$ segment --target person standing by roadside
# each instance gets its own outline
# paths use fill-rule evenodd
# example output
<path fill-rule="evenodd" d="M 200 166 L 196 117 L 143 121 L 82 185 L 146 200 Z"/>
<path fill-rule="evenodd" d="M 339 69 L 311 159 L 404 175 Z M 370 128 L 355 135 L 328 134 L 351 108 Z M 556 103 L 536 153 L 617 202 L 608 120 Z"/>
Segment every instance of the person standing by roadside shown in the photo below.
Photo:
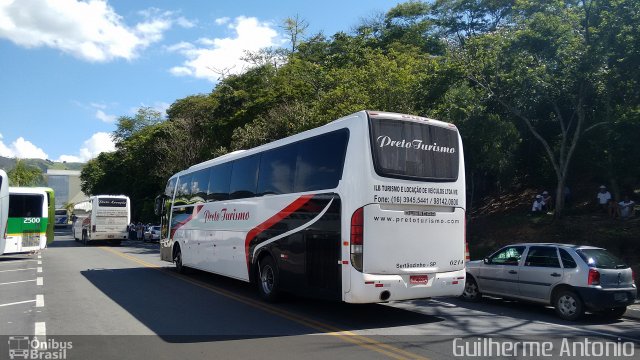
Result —
<path fill-rule="evenodd" d="M 597 198 L 597 203 L 600 210 L 604 212 L 608 212 L 609 210 L 609 203 L 612 199 L 612 197 L 610 193 L 607 189 L 605 185 L 601 185 L 599 191 L 596 196 Z"/>
<path fill-rule="evenodd" d="M 137 227 L 136 225 L 137 235 L 137 240 L 142 240 L 143 238 L 143 226 L 141 222 L 138 222 Z"/>

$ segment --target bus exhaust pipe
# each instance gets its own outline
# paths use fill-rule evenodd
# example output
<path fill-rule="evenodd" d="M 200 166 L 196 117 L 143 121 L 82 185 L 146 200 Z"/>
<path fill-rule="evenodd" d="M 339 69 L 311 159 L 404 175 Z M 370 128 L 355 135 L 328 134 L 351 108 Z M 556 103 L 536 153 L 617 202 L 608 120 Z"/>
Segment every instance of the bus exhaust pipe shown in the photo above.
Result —
<path fill-rule="evenodd" d="M 386 290 L 380 293 L 380 300 L 383 301 L 388 301 L 391 295 L 389 291 Z"/>

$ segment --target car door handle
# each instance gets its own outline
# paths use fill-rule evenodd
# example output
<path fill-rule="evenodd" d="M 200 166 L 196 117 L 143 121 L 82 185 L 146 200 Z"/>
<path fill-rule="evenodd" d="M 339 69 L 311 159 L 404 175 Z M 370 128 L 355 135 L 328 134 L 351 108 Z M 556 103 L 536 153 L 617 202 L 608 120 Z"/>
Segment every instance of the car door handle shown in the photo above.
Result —
<path fill-rule="evenodd" d="M 512 274 L 517 274 L 517 271 L 513 270 L 511 270 L 507 273 Z"/>
<path fill-rule="evenodd" d="M 550 276 L 555 277 L 559 277 L 562 275 L 558 273 L 553 272 L 555 273 L 550 274 Z"/>

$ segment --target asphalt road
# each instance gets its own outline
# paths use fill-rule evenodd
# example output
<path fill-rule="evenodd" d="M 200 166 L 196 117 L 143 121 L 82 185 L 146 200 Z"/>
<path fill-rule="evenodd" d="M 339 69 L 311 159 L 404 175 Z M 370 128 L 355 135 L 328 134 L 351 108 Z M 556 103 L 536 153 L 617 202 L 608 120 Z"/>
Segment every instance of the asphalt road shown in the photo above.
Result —
<path fill-rule="evenodd" d="M 65 359 L 282 359 L 296 358 L 317 359 L 339 358 L 358 359 L 436 359 L 467 358 L 496 358 L 496 352 L 509 350 L 496 345 L 491 348 L 491 342 L 521 344 L 519 355 L 510 358 L 537 358 L 542 356 L 523 357 L 522 351 L 543 351 L 522 344 L 527 341 L 552 347 L 549 353 L 556 359 L 564 349 L 575 358 L 640 358 L 640 322 L 633 318 L 639 311 L 629 309 L 627 318 L 615 322 L 588 313 L 582 321 L 574 323 L 559 320 L 551 308 L 523 303 L 491 299 L 471 304 L 454 299 L 422 300 L 386 304 L 354 305 L 290 297 L 275 305 L 261 302 L 249 284 L 201 272 L 182 275 L 176 273 L 171 264 L 159 260 L 158 245 L 130 241 L 119 247 L 98 244 L 86 247 L 74 241 L 68 232 L 59 231 L 53 244 L 39 254 L 27 254 L 0 258 L 0 359 L 9 358 L 9 350 L 16 347 L 16 336 L 37 336 L 39 351 L 29 355 L 44 357 L 53 353 Z M 595 342 L 609 346 L 609 356 L 592 357 L 579 352 L 581 348 L 598 353 Z M 478 355 L 487 355 L 491 349 L 494 357 L 472 356 L 475 350 Z"/>

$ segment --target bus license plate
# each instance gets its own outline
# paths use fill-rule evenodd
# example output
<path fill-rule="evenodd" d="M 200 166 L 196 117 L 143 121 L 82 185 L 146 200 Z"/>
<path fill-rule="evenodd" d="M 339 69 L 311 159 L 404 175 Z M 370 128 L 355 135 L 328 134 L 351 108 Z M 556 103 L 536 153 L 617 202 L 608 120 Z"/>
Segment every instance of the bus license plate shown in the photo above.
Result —
<path fill-rule="evenodd" d="M 617 301 L 627 301 L 627 294 L 625 293 L 615 293 L 614 296 L 614 300 Z"/>
<path fill-rule="evenodd" d="M 111 234 L 107 236 L 109 237 L 107 238 L 111 239 L 115 237 L 113 234 Z"/>
<path fill-rule="evenodd" d="M 414 275 L 410 276 L 410 284 L 415 285 L 426 285 L 428 282 L 428 276 L 426 275 Z"/>

